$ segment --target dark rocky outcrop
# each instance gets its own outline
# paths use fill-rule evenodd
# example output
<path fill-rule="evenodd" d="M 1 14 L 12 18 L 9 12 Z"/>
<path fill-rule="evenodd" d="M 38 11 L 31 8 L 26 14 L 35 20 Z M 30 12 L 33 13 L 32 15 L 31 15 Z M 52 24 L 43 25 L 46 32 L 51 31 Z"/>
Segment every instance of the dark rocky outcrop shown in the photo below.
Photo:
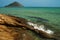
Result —
<path fill-rule="evenodd" d="M 25 7 L 23 5 L 17 2 L 14 2 L 10 4 L 5 6 L 6 7 Z"/>
<path fill-rule="evenodd" d="M 55 38 L 55 36 L 48 34 L 45 32 L 40 30 L 34 29 L 34 27 L 27 24 L 28 20 L 27 20 L 23 18 L 12 16 L 8 15 L 0 14 L 0 40 L 33 40 L 35 39 L 31 36 L 33 35 L 31 35 L 26 31 L 29 30 L 30 30 L 38 34 L 43 36 L 43 37 L 51 39 L 51 38 Z"/>

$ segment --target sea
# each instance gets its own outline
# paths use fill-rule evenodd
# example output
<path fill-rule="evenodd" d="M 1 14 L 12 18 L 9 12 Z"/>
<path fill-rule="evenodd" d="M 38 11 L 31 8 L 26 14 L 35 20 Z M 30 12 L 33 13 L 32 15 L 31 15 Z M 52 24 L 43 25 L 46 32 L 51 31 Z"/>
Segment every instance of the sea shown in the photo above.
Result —
<path fill-rule="evenodd" d="M 60 7 L 25 7 L 23 8 L 0 8 L 0 14 L 5 14 L 12 15 L 24 18 L 30 21 L 34 21 L 35 22 L 36 20 L 40 20 L 36 23 L 40 22 L 39 23 L 42 21 L 42 22 L 46 22 L 53 25 L 55 28 L 60 29 Z"/>
<path fill-rule="evenodd" d="M 49 25 L 46 27 L 53 29 L 55 33 L 56 32 L 58 33 L 56 34 L 60 36 L 60 7 L 29 7 L 19 8 L 15 7 L 17 8 L 0 8 L 0 14 L 5 14 L 14 16 L 21 17 L 27 19 L 30 23 L 30 21 L 36 24 L 42 25 L 40 24 L 45 25 Z M 38 36 L 39 37 L 35 36 L 32 32 L 29 33 L 32 33 L 33 37 L 34 35 L 35 40 L 42 40 L 43 38 L 42 39 Z M 56 30 L 57 31 L 55 31 L 55 30 Z M 44 38 L 44 40 L 45 40 L 45 39 Z M 49 40 L 49 39 L 48 38 L 48 40 Z M 60 37 L 59 37 L 59 38 L 60 38 Z"/>

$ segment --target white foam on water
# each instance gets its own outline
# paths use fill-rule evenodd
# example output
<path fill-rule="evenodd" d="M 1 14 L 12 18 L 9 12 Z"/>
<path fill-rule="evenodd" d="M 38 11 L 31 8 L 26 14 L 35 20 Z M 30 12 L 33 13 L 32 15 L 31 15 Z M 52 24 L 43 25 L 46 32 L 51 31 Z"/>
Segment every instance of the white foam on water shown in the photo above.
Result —
<path fill-rule="evenodd" d="M 30 25 L 32 26 L 35 25 L 31 22 L 26 22 Z"/>
<path fill-rule="evenodd" d="M 29 22 L 27 23 L 35 28 L 33 29 L 37 29 L 45 32 L 49 34 L 53 34 L 54 32 L 53 31 L 49 29 L 45 30 L 44 26 L 45 27 L 46 26 L 42 25 L 38 26 L 38 25 L 31 22 Z"/>
<path fill-rule="evenodd" d="M 38 29 L 39 30 L 45 31 L 44 26 L 45 25 L 40 25 Z"/>
<path fill-rule="evenodd" d="M 53 31 L 48 29 L 49 30 L 44 31 L 49 34 L 54 34 L 54 32 Z"/>

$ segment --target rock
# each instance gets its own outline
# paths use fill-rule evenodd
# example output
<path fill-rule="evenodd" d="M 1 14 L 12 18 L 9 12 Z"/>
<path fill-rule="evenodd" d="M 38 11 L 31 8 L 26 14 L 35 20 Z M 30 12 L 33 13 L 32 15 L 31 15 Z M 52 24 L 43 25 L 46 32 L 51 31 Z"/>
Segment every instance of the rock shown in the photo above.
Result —
<path fill-rule="evenodd" d="M 6 26 L 2 25 L 0 25 L 0 40 L 13 40 L 15 38 L 9 33 L 10 31 Z"/>
<path fill-rule="evenodd" d="M 33 18 L 38 20 L 38 22 L 42 22 L 40 21 L 45 22 L 50 22 L 48 21 L 50 20 L 39 17 L 32 16 L 28 16 L 29 18 Z"/>
<path fill-rule="evenodd" d="M 0 14 L 0 40 L 34 40 L 34 38 L 27 32 L 28 31 L 22 28 L 19 28 L 18 25 L 20 26 L 20 23 L 23 24 L 24 24 L 23 21 L 23 19 L 25 23 L 26 20 L 22 18 L 21 19 L 16 17 L 6 15 L 2 14 Z M 22 22 L 20 22 L 20 21 L 21 21 Z M 12 25 L 12 26 L 11 27 L 11 25 Z M 21 24 L 21 26 L 22 26 L 22 25 Z"/>
<path fill-rule="evenodd" d="M 35 33 L 38 33 L 39 35 L 42 35 L 43 37 L 45 37 L 45 38 L 54 38 L 56 36 L 51 35 L 41 30 L 34 29 L 34 27 L 28 24 L 27 22 L 29 21 L 23 18 L 12 16 L 11 15 L 4 15 L 4 14 L 0 14 L 0 31 L 2 31 L 2 32 L 0 32 L 0 35 L 2 34 L 2 38 L 6 38 L 6 40 L 10 40 L 11 39 L 11 40 L 33 40 L 33 37 L 26 31 L 28 28 L 30 30 L 33 32 L 34 31 Z M 4 40 L 4 39 L 1 39 Z M 4 35 L 6 35 L 4 36 Z M 23 29 L 23 30 L 22 29 Z M 3 33 L 3 34 L 2 33 Z M 1 37 L 1 36 L 0 36 Z"/>
<path fill-rule="evenodd" d="M 32 36 L 25 30 L 21 28 L 22 29 L 11 27 L 10 26 L 8 27 L 4 25 L 0 25 L 0 40 L 34 40 Z"/>
<path fill-rule="evenodd" d="M 23 27 L 33 30 L 31 29 L 35 29 L 33 27 L 27 24 L 28 21 L 26 19 L 13 16 L 8 15 L 0 14 L 0 24 L 7 25 L 5 26 L 10 26 L 17 27 L 15 26 L 19 27 Z M 29 28 L 29 26 L 30 26 L 30 27 Z"/>
<path fill-rule="evenodd" d="M 2 14 L 4 15 L 0 14 L 0 24 L 3 24 L 8 25 L 6 24 L 11 25 L 15 25 L 13 26 L 19 25 L 26 24 L 26 20 L 24 18 L 20 18 L 13 16 L 6 15 Z"/>

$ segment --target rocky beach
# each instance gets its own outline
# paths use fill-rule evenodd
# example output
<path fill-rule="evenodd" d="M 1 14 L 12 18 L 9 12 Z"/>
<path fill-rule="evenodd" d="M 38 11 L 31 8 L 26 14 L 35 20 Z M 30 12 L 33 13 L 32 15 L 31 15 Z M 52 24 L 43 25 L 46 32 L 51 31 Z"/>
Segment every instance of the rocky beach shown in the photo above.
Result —
<path fill-rule="evenodd" d="M 56 35 L 55 37 L 53 31 L 49 30 L 50 29 L 45 29 L 44 25 L 40 25 L 38 28 L 38 25 L 31 22 L 23 18 L 18 17 L 9 15 L 1 14 L 0 15 L 0 40 L 34 40 L 34 38 L 30 33 L 29 34 L 27 30 L 29 30 L 33 32 L 38 34 L 39 35 L 40 35 L 45 38 L 50 39 L 54 39 L 55 40 L 56 39 Z"/>

